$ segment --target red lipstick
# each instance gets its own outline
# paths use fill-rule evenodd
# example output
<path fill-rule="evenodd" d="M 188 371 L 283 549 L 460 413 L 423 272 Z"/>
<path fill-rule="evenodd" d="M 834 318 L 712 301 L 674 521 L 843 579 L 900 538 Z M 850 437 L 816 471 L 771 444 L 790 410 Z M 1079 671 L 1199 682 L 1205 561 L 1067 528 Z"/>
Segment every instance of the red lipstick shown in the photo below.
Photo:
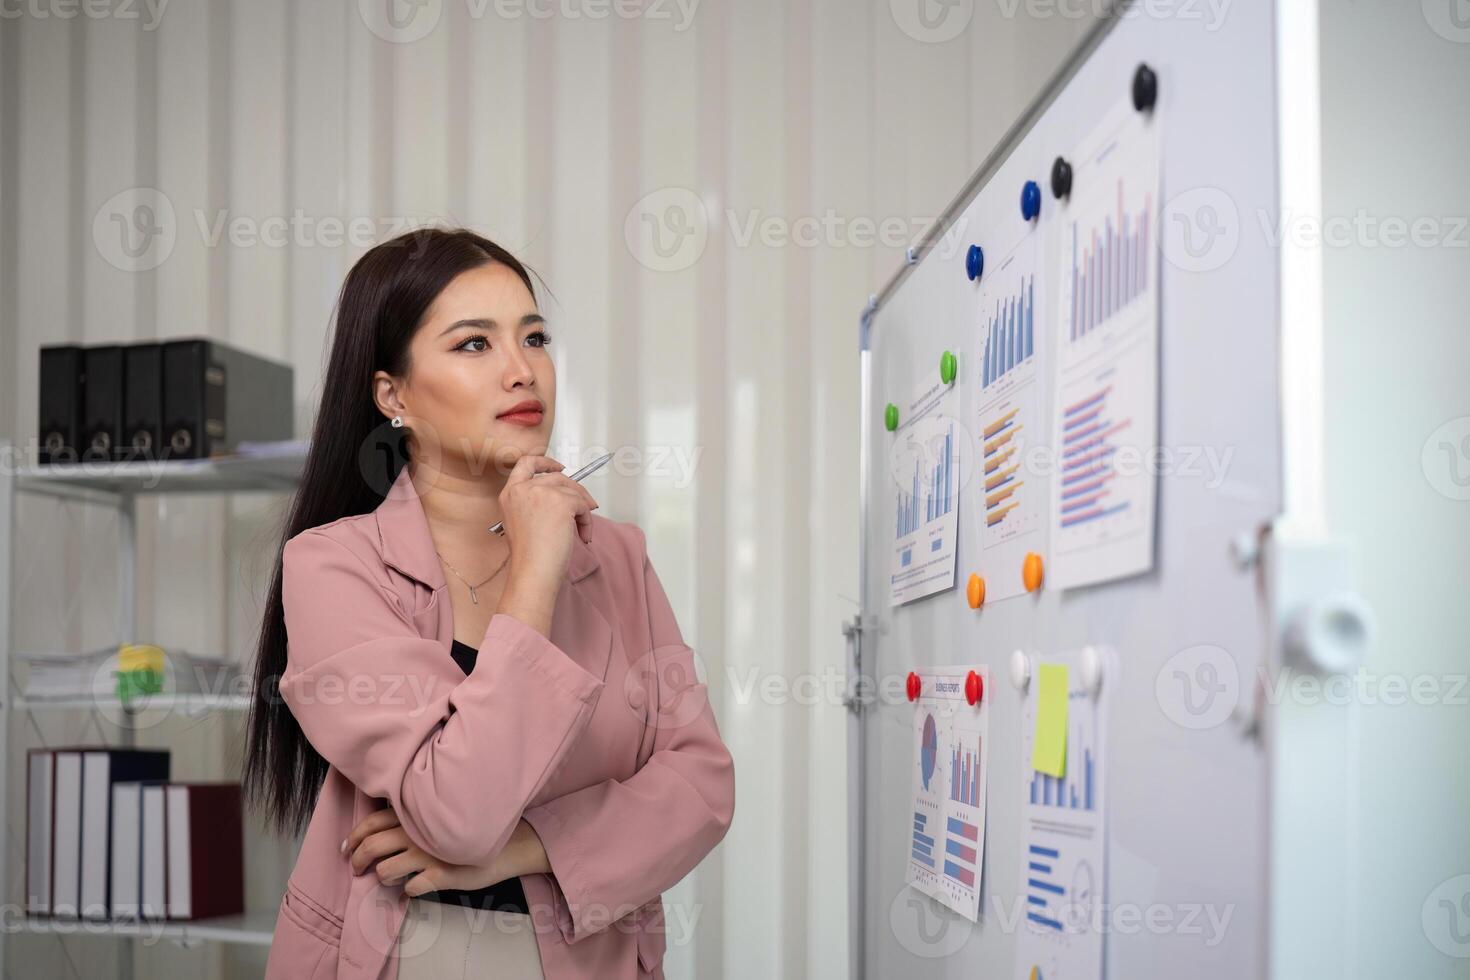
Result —
<path fill-rule="evenodd" d="M 498 419 L 515 424 L 529 427 L 539 425 L 544 415 L 544 406 L 541 401 L 534 399 L 528 399 L 517 404 L 498 415 Z"/>

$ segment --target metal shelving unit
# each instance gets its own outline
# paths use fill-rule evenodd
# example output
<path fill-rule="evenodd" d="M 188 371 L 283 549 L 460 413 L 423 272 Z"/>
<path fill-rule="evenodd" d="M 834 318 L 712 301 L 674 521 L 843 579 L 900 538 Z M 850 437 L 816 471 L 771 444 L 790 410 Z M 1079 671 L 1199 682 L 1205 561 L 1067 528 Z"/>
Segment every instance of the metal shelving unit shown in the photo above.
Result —
<path fill-rule="evenodd" d="M 0 667 L 7 682 L 0 704 L 0 759 L 9 759 L 10 712 L 113 709 L 114 717 L 135 718 L 134 705 L 123 711 L 121 702 L 84 698 L 25 698 L 13 693 L 17 688 L 11 675 L 12 633 L 12 573 L 14 566 L 16 505 L 20 493 L 99 504 L 115 509 L 119 519 L 118 642 L 136 642 L 136 503 L 139 496 L 165 493 L 188 494 L 287 493 L 296 489 L 305 461 L 304 453 L 284 456 L 224 458 L 137 463 L 81 463 L 50 466 L 13 466 L 19 453 L 0 442 Z M 7 935 L 18 932 L 125 937 L 164 937 L 186 946 L 215 942 L 269 946 L 277 912 L 272 910 L 248 910 L 242 915 L 190 921 L 146 920 L 107 921 L 27 915 L 11 917 L 0 928 L 0 969 L 6 966 Z M 220 710 L 247 710 L 249 698 L 230 695 L 156 695 L 146 699 L 141 711 L 170 710 L 190 716 Z M 7 813 L 12 773 L 7 770 L 0 779 L 0 814 Z M 0 883 L 10 884 L 9 847 L 0 847 Z M 132 729 L 124 729 L 123 745 L 133 745 Z M 126 960 L 124 974 L 131 975 L 131 959 Z"/>
<path fill-rule="evenodd" d="M 21 929 L 28 932 L 62 935 L 91 935 L 166 938 L 185 946 L 194 946 L 208 941 L 267 946 L 271 943 L 276 916 L 276 910 L 248 910 L 243 915 L 227 916 L 189 921 L 117 921 L 107 922 L 75 919 L 28 916 L 23 919 Z"/>

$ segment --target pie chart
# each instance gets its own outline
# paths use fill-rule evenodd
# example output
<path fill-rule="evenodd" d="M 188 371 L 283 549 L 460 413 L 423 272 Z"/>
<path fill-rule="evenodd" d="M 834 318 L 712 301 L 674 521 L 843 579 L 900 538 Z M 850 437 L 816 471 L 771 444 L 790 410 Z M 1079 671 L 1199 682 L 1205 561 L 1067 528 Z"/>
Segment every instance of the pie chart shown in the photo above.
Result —
<path fill-rule="evenodd" d="M 922 733 L 920 762 L 922 782 L 925 791 L 929 791 L 931 780 L 936 768 L 938 750 L 937 741 L 937 730 L 933 714 L 926 714 Z"/>

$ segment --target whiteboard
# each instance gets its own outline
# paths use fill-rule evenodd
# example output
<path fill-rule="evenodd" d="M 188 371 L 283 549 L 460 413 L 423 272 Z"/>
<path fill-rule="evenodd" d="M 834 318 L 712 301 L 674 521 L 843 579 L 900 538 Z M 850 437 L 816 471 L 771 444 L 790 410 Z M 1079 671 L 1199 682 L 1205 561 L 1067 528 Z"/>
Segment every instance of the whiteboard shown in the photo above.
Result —
<path fill-rule="evenodd" d="M 857 715 L 859 976 L 871 977 L 1020 977 L 1015 932 L 993 910 L 1012 907 L 1020 893 L 1021 795 L 1032 774 L 1020 752 L 1023 694 L 1008 681 L 1011 654 L 1019 649 L 1042 657 L 1096 643 L 1116 651 L 1116 668 L 1103 681 L 1109 701 L 1106 901 L 1171 919 L 1172 926 L 1115 923 L 1105 941 L 1106 976 L 1264 976 L 1267 956 L 1267 762 L 1263 749 L 1239 719 L 1195 729 L 1172 718 L 1156 689 L 1179 654 L 1205 644 L 1229 651 L 1244 686 L 1264 662 L 1268 615 L 1252 574 L 1232 560 L 1232 541 L 1265 525 L 1280 511 L 1279 269 L 1266 226 L 1278 211 L 1273 6 L 1233 5 L 1224 20 L 1131 14 L 1100 26 L 965 189 L 920 252 L 871 303 L 864 334 L 861 671 L 880 695 Z M 897 606 L 889 603 L 898 484 L 891 472 L 884 406 L 906 404 L 920 378 L 937 375 L 941 351 L 958 354 L 958 392 L 967 415 L 976 384 L 979 309 L 962 248 L 944 247 L 943 231 L 985 246 L 988 266 L 1024 226 L 1019 203 L 1023 182 L 1035 179 L 1044 191 L 1037 231 L 1043 269 L 1056 269 L 1058 206 L 1047 183 L 1054 157 L 1069 153 L 1127 94 L 1140 61 L 1157 72 L 1163 201 L 1234 236 L 1207 254 L 1185 250 L 1159 262 L 1158 444 L 1175 452 L 1175 468 L 1158 476 L 1150 570 L 1111 582 L 1064 590 L 1048 588 L 970 609 L 965 581 L 978 564 L 976 507 L 961 500 L 954 587 Z M 991 743 L 980 918 L 976 924 L 944 911 L 915 926 L 910 903 L 929 900 L 904 883 L 910 827 L 914 708 L 900 692 L 910 669 L 944 664 L 988 664 Z M 1035 298 L 1039 329 L 1052 329 L 1058 300 L 1050 280 Z M 1183 453 L 1213 451 L 1218 470 L 1183 465 Z M 1043 411 L 1049 413 L 1053 371 L 1042 365 Z M 1221 931 L 1198 919 L 1208 910 L 1229 920 Z M 945 936 L 915 937 L 925 927 Z"/>

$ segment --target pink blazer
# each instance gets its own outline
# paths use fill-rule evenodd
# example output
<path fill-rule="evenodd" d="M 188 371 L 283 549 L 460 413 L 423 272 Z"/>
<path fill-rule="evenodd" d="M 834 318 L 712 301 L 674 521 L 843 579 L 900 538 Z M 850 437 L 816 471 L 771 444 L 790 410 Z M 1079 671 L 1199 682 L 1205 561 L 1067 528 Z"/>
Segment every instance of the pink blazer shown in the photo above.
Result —
<path fill-rule="evenodd" d="M 666 941 L 661 893 L 684 877 L 724 837 L 734 814 L 734 765 L 663 588 L 650 563 L 642 529 L 593 514 L 590 547 L 574 536 L 569 568 L 559 590 L 549 639 L 507 613 L 491 617 L 473 671 L 465 676 L 450 656 L 454 616 L 422 506 L 405 468 L 375 512 L 340 519 L 291 537 L 283 551 L 283 603 L 289 640 L 280 693 L 314 748 L 331 764 L 280 905 L 266 971 L 266 980 L 392 980 L 397 971 L 396 939 L 408 899 L 401 884 L 383 884 L 372 869 L 356 876 L 338 846 L 355 823 L 390 803 L 411 840 L 447 863 L 484 862 L 504 845 L 522 816 L 537 830 L 554 871 L 521 877 L 547 980 L 661 980 Z"/>

